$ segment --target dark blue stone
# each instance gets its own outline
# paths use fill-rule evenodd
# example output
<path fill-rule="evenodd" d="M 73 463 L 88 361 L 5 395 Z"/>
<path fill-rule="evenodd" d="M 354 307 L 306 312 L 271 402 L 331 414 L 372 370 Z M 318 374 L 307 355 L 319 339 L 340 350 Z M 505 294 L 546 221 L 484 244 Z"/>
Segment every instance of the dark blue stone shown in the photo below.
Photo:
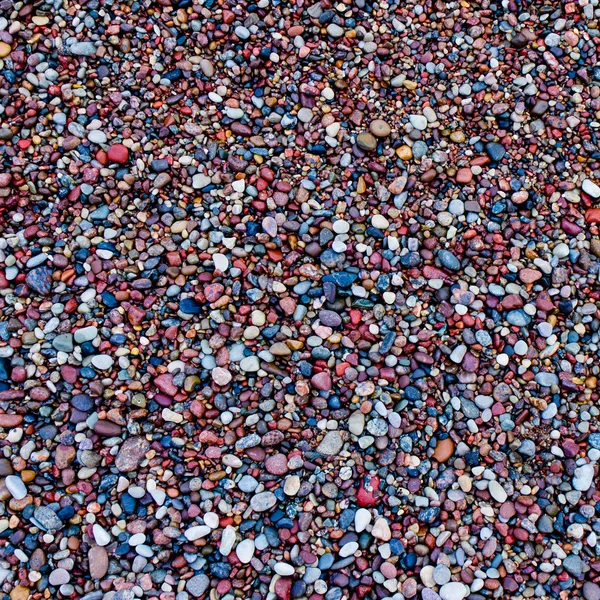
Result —
<path fill-rule="evenodd" d="M 162 75 L 162 77 L 172 82 L 182 77 L 182 70 L 178 68 L 175 69 L 166 73 Z"/>
<path fill-rule="evenodd" d="M 261 225 L 255 222 L 249 221 L 251 222 L 246 223 L 246 230 L 248 235 L 256 235 L 261 229 Z"/>
<path fill-rule="evenodd" d="M 486 145 L 486 150 L 490 158 L 494 161 L 500 161 L 505 156 L 506 152 L 505 148 L 499 143 L 492 142 Z"/>
<path fill-rule="evenodd" d="M 333 410 L 337 410 L 337 409 L 341 408 L 341 403 L 338 397 L 332 396 L 334 397 L 330 397 L 327 401 L 328 407 Z"/>
<path fill-rule="evenodd" d="M 124 493 L 120 499 L 120 503 L 123 510 L 126 514 L 134 514 L 136 509 L 137 504 L 137 500 L 127 493 Z"/>
<path fill-rule="evenodd" d="M 220 562 L 211 564 L 209 568 L 212 575 L 218 578 L 223 579 L 228 578 L 230 575 L 232 570 L 232 566 L 227 563 Z"/>
<path fill-rule="evenodd" d="M 42 266 L 32 270 L 27 274 L 26 279 L 27 286 L 36 293 L 43 296 L 49 294 L 52 286 L 52 270 L 46 266 Z"/>
<path fill-rule="evenodd" d="M 421 259 L 420 255 L 416 252 L 410 252 L 400 257 L 400 263 L 401 265 L 409 268 L 413 268 L 417 266 L 421 263 Z"/>
<path fill-rule="evenodd" d="M 380 344 L 379 353 L 382 354 L 389 352 L 395 341 L 396 337 L 396 332 L 389 332 L 384 338 L 383 342 Z"/>
<path fill-rule="evenodd" d="M 306 583 L 303 581 L 295 581 L 292 586 L 291 594 L 293 598 L 300 598 L 306 595 L 306 591 L 307 587 Z"/>
<path fill-rule="evenodd" d="M 327 553 L 322 555 L 319 559 L 318 564 L 318 568 L 322 570 L 328 570 L 334 562 L 334 555 L 330 553 Z"/>
<path fill-rule="evenodd" d="M 429 507 L 424 509 L 419 512 L 418 519 L 425 523 L 431 523 L 436 520 L 440 512 L 440 507 Z"/>
<path fill-rule="evenodd" d="M 404 396 L 407 400 L 411 402 L 415 402 L 421 399 L 421 391 L 417 387 L 413 386 L 407 386 L 404 390 Z"/>
<path fill-rule="evenodd" d="M 401 541 L 397 539 L 393 538 L 389 542 L 391 553 L 398 556 L 404 553 L 404 547 Z"/>
<path fill-rule="evenodd" d="M 339 529 L 346 530 L 353 524 L 356 512 L 357 509 L 349 508 L 344 510 L 340 516 L 339 523 Z"/>
<path fill-rule="evenodd" d="M 10 381 L 11 366 L 9 358 L 0 358 L 0 381 Z"/>
<path fill-rule="evenodd" d="M 96 353 L 97 353 L 97 349 L 90 340 L 86 342 L 82 343 L 80 346 L 82 353 L 85 356 L 90 356 Z"/>
<path fill-rule="evenodd" d="M 191 298 L 186 298 L 180 301 L 180 309 L 182 313 L 194 315 L 198 314 L 202 311 L 202 307 L 200 303 L 198 303 L 195 299 Z"/>
<path fill-rule="evenodd" d="M 68 520 L 74 516 L 75 512 L 74 508 L 71 506 L 65 506 L 57 512 L 57 516 L 63 521 L 64 521 Z"/>
<path fill-rule="evenodd" d="M 411 569 L 415 567 L 417 562 L 417 556 L 415 553 L 411 552 L 405 556 L 401 562 L 404 564 L 407 569 Z"/>
<path fill-rule="evenodd" d="M 329 274 L 323 277 L 322 282 L 330 282 L 334 283 L 337 287 L 349 287 L 358 279 L 358 274 L 356 273 L 345 271 L 341 271 Z"/>
<path fill-rule="evenodd" d="M 443 267 L 450 270 L 457 271 L 461 269 L 461 264 L 457 257 L 451 252 L 447 250 L 440 250 L 438 253 L 438 258 Z"/>
<path fill-rule="evenodd" d="M 124 543 L 118 545 L 116 549 L 114 551 L 117 556 L 124 556 L 129 553 L 131 549 L 129 545 L 130 544 Z"/>
<path fill-rule="evenodd" d="M 278 547 L 281 542 L 279 535 L 276 529 L 272 527 L 265 527 L 264 533 L 270 546 L 274 547 Z"/>
<path fill-rule="evenodd" d="M 112 293 L 106 291 L 101 294 L 102 300 L 107 307 L 110 308 L 116 308 L 119 304 L 115 297 Z"/>
<path fill-rule="evenodd" d="M 279 520 L 278 520 L 276 524 L 279 529 L 291 529 L 293 526 L 293 520 L 289 518 L 286 517 Z"/>
<path fill-rule="evenodd" d="M 103 241 L 103 242 L 98 243 L 97 248 L 107 250 L 116 254 L 117 250 L 115 246 L 115 245 L 109 242 L 107 242 Z"/>
<path fill-rule="evenodd" d="M 112 489 L 117 484 L 118 476 L 113 474 L 103 476 L 98 489 L 100 493 L 105 492 Z"/>

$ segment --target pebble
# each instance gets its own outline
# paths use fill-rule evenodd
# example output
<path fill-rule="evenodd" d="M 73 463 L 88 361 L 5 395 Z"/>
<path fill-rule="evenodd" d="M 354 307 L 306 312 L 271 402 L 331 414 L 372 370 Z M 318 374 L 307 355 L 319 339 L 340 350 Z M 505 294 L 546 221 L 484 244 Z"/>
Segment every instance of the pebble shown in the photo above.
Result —
<path fill-rule="evenodd" d="M 375 137 L 382 138 L 390 136 L 391 132 L 391 128 L 387 122 L 381 119 L 374 119 L 371 123 L 369 128 L 371 132 Z"/>
<path fill-rule="evenodd" d="M 21 479 L 17 476 L 13 475 L 8 475 L 5 480 L 6 488 L 11 495 L 15 500 L 23 500 L 27 495 L 27 489 L 25 485 Z"/>
<path fill-rule="evenodd" d="M 582 190 L 587 194 L 593 198 L 600 198 L 600 187 L 594 182 L 589 179 L 585 179 L 582 184 Z"/>
<path fill-rule="evenodd" d="M 109 565 L 107 550 L 101 546 L 92 546 L 90 549 L 88 554 L 89 570 L 90 577 L 95 580 L 100 580 L 107 574 Z"/>
<path fill-rule="evenodd" d="M 100 546 L 107 546 L 111 541 L 111 536 L 104 528 L 97 524 L 93 525 L 93 534 L 95 542 Z"/>
<path fill-rule="evenodd" d="M 220 554 L 224 556 L 228 556 L 232 550 L 235 544 L 236 540 L 236 530 L 231 526 L 227 526 L 223 531 L 221 537 L 221 541 L 219 549 Z"/>
<path fill-rule="evenodd" d="M 355 514 L 355 528 L 356 532 L 361 532 L 365 530 L 371 521 L 371 512 L 364 508 L 359 508 Z"/>
<path fill-rule="evenodd" d="M 575 469 L 575 475 L 573 479 L 573 489 L 580 491 L 585 491 L 589 490 L 592 485 L 594 478 L 594 468 L 593 464 L 586 464 Z"/>
<path fill-rule="evenodd" d="M 449 582 L 442 586 L 439 591 L 439 595 L 442 600 L 461 600 L 467 596 L 468 590 L 463 583 L 457 582 Z"/>
<path fill-rule="evenodd" d="M 201 597 L 208 588 L 210 584 L 210 579 L 207 575 L 203 574 L 198 574 L 189 579 L 186 583 L 185 588 L 191 597 L 196 598 Z"/>
<path fill-rule="evenodd" d="M 317 452 L 325 456 L 334 456 L 339 453 L 343 446 L 343 442 L 340 435 L 339 431 L 331 431 L 327 432 L 325 436 L 317 448 Z"/>
<path fill-rule="evenodd" d="M 252 497 L 250 503 L 253 510 L 260 513 L 268 510 L 274 506 L 277 502 L 276 496 L 271 492 L 262 492 Z"/>
<path fill-rule="evenodd" d="M 411 125 L 417 130 L 422 131 L 427 129 L 428 125 L 427 118 L 422 115 L 411 115 L 409 118 Z"/>
<path fill-rule="evenodd" d="M 240 542 L 236 547 L 236 554 L 239 560 L 244 564 L 248 564 L 252 559 L 254 555 L 255 549 L 255 544 L 253 540 L 249 539 L 245 539 Z"/>
<path fill-rule="evenodd" d="M 91 42 L 76 42 L 70 46 L 70 51 L 74 54 L 79 56 L 90 57 L 97 55 L 97 49 L 95 45 Z"/>
<path fill-rule="evenodd" d="M 62 521 L 51 508 L 44 506 L 40 506 L 35 509 L 33 517 L 47 531 L 52 531 L 60 529 L 63 525 Z"/>
<path fill-rule="evenodd" d="M 493 499 L 500 503 L 502 503 L 506 501 L 508 497 L 507 493 L 497 481 L 493 480 L 489 482 L 488 489 Z"/>

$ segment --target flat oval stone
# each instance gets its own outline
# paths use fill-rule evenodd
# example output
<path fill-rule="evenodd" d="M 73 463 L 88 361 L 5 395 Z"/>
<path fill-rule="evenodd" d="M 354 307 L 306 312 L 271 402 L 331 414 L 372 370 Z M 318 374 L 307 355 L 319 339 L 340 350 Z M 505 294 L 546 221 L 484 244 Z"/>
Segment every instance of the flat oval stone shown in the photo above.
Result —
<path fill-rule="evenodd" d="M 98 546 L 92 546 L 88 553 L 89 573 L 92 580 L 101 580 L 107 574 L 109 562 L 107 552 L 104 547 Z"/>
<path fill-rule="evenodd" d="M 445 438 L 438 441 L 436 447 L 432 456 L 433 459 L 441 463 L 445 463 L 450 459 L 454 452 L 455 445 L 451 438 Z"/>
<path fill-rule="evenodd" d="M 139 437 L 134 437 L 132 438 L 128 438 L 122 445 L 115 461 L 116 468 L 121 472 L 128 472 L 133 471 L 139 467 L 150 447 L 149 443 L 145 438 Z"/>
<path fill-rule="evenodd" d="M 381 137 L 379 138 L 388 137 L 391 133 L 391 129 L 387 122 L 381 119 L 376 119 L 371 122 L 369 129 L 371 133 L 376 137 Z"/>

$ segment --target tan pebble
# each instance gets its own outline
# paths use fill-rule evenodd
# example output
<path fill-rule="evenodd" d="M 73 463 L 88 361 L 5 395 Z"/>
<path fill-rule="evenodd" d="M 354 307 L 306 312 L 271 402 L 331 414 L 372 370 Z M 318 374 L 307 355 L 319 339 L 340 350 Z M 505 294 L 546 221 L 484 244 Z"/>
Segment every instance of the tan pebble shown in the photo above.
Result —
<path fill-rule="evenodd" d="M 391 128 L 384 120 L 380 119 L 375 119 L 377 120 L 372 121 L 370 125 L 370 130 L 373 135 L 377 137 L 385 137 L 389 136 L 391 132 Z"/>
<path fill-rule="evenodd" d="M 357 145 L 362 149 L 366 151 L 371 151 L 375 149 L 377 145 L 377 140 L 371 133 L 365 132 L 358 135 L 357 140 Z"/>
<path fill-rule="evenodd" d="M 287 344 L 281 342 L 277 342 L 271 346 L 270 351 L 274 356 L 287 356 L 291 355 L 291 351 Z"/>
<path fill-rule="evenodd" d="M 16 586 L 10 593 L 10 600 L 27 600 L 30 596 L 29 589 L 22 586 Z"/>
<path fill-rule="evenodd" d="M 432 456 L 433 459 L 441 463 L 444 463 L 449 460 L 452 455 L 454 451 L 454 442 L 450 438 L 446 438 L 439 441 Z"/>
<path fill-rule="evenodd" d="M 461 143 L 465 142 L 465 136 L 463 132 L 461 131 L 454 131 L 450 134 L 450 138 L 453 142 L 457 143 Z"/>
<path fill-rule="evenodd" d="M 413 156 L 412 149 L 407 145 L 403 145 L 396 150 L 396 153 L 399 158 L 403 160 L 410 160 Z"/>
<path fill-rule="evenodd" d="M 461 475 L 458 479 L 458 481 L 459 485 L 464 492 L 470 492 L 472 488 L 472 482 L 470 478 L 466 475 Z"/>

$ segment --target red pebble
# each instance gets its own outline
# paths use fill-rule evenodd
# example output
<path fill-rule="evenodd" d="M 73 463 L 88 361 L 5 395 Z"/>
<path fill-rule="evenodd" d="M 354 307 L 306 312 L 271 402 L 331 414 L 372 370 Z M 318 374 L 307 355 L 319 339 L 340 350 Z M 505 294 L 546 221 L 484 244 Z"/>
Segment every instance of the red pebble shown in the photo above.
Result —
<path fill-rule="evenodd" d="M 129 158 L 129 150 L 122 144 L 115 144 L 109 148 L 107 155 L 110 163 L 118 163 L 122 164 L 127 162 Z"/>
<path fill-rule="evenodd" d="M 375 476 L 365 476 L 362 480 L 356 497 L 357 503 L 360 507 L 375 506 L 377 502 L 375 495 L 379 486 L 379 477 Z"/>

